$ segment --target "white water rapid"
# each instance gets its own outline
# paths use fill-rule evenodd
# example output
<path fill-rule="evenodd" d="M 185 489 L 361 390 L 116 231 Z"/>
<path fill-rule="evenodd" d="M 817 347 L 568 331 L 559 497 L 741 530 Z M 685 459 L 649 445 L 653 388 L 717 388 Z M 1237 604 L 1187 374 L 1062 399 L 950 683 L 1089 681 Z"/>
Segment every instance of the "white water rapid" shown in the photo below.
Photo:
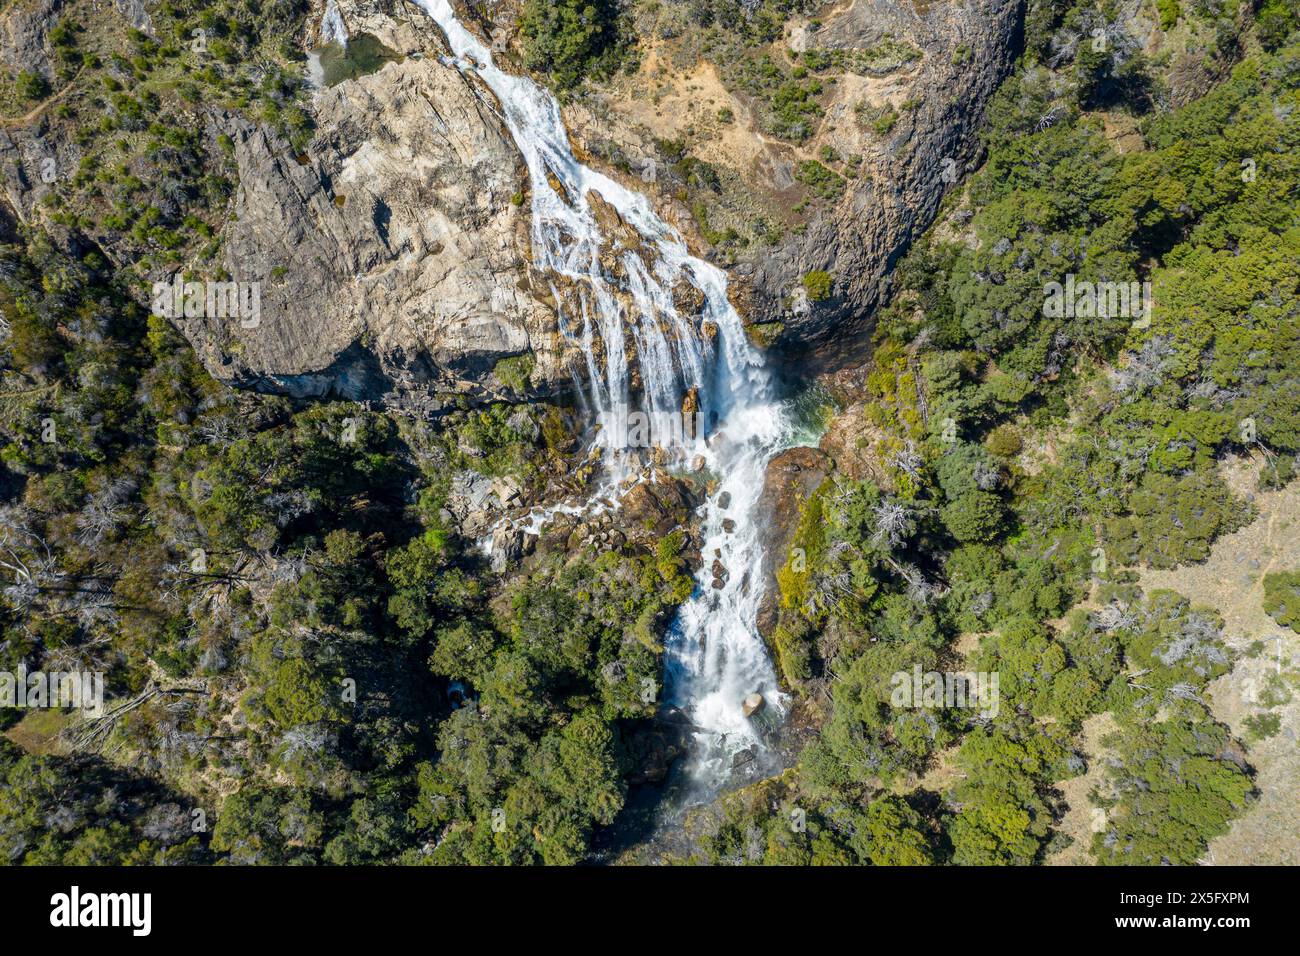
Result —
<path fill-rule="evenodd" d="M 328 0 L 323 16 L 320 31 L 322 44 L 334 42 L 343 47 L 347 46 L 349 35 L 335 0 Z"/>
<path fill-rule="evenodd" d="M 526 162 L 530 176 L 534 268 L 564 278 L 580 291 L 581 307 L 561 317 L 563 332 L 585 352 L 586 384 L 579 391 L 599 425 L 596 440 L 613 484 L 630 477 L 634 458 L 626 452 L 629 415 L 639 412 L 661 419 L 682 415 L 683 402 L 694 393 L 706 435 L 678 434 L 669 450 L 680 461 L 702 458 L 719 483 L 703 508 L 704 558 L 695 593 L 681 609 L 666 638 L 666 702 L 681 708 L 698 728 L 690 772 L 694 788 L 707 797 L 727 782 L 736 753 L 763 742 L 756 723 L 781 718 L 785 703 L 754 621 L 764 585 L 757 508 L 768 460 L 794 439 L 789 413 L 775 396 L 771 379 L 727 297 L 727 278 L 720 269 L 690 254 L 680 234 L 657 217 L 646 197 L 581 164 L 572 153 L 557 101 L 532 80 L 497 69 L 488 48 L 458 21 L 448 0 L 416 0 L 444 31 L 458 68 L 476 73 L 497 98 L 506 124 Z M 613 271 L 599 259 L 609 249 L 593 211 L 591 193 L 597 193 L 642 239 L 639 249 L 624 249 Z M 683 279 L 703 295 L 699 315 L 681 315 L 673 294 Z M 634 394 L 624 336 L 630 334 L 643 387 Z M 742 702 L 756 692 L 766 701 L 757 721 L 743 716 Z M 714 558 L 726 569 L 722 588 L 712 587 Z"/>

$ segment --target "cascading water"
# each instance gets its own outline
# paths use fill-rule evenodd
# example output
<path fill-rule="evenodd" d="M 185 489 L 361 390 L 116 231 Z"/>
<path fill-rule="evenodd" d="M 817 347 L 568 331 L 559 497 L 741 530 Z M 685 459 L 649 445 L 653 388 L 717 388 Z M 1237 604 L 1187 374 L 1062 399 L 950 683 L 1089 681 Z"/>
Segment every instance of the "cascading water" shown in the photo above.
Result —
<path fill-rule="evenodd" d="M 757 508 L 768 460 L 793 440 L 790 416 L 777 398 L 760 355 L 748 342 L 740 318 L 728 299 L 725 273 L 690 254 L 680 234 L 657 217 L 646 198 L 580 163 L 572 153 L 557 101 L 532 80 L 498 70 L 488 49 L 458 21 L 448 0 L 416 0 L 443 30 L 458 68 L 475 71 L 498 99 L 504 120 L 526 162 L 530 177 L 534 267 L 565 279 L 578 291 L 579 307 L 561 316 L 562 329 L 586 354 L 587 392 L 606 469 L 614 482 L 627 478 L 635 460 L 627 454 L 627 425 L 634 412 L 626 333 L 630 333 L 640 374 L 643 412 L 658 421 L 681 415 L 687 396 L 693 394 L 706 435 L 678 428 L 668 449 L 680 459 L 701 457 L 720 483 L 703 507 L 704 560 L 695 593 L 681 609 L 667 637 L 665 675 L 667 702 L 684 710 L 698 730 L 690 777 L 701 796 L 711 795 L 727 781 L 735 753 L 763 743 L 753 721 L 741 709 L 747 695 L 762 694 L 766 718 L 780 717 L 784 703 L 755 620 L 764 585 Z M 622 251 L 615 270 L 600 258 L 608 248 L 593 209 L 594 192 L 641 238 L 639 248 Z M 672 293 L 683 279 L 703 295 L 699 316 L 682 316 Z M 726 571 L 716 581 L 711 570 L 715 558 Z"/>
<path fill-rule="evenodd" d="M 320 30 L 322 43 L 336 43 L 343 47 L 347 46 L 349 35 L 335 0 L 328 0 L 323 16 Z"/>

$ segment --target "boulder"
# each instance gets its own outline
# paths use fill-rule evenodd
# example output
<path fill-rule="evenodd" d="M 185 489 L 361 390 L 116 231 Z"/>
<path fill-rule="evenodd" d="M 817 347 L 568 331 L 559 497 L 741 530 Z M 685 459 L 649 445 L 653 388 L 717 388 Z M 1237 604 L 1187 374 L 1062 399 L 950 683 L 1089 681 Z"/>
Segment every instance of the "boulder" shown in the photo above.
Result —
<path fill-rule="evenodd" d="M 767 637 L 775 623 L 779 597 L 775 576 L 776 571 L 784 562 L 798 523 L 801 505 L 824 480 L 831 467 L 830 459 L 818 449 L 798 446 L 780 453 L 769 462 L 765 477 L 764 489 L 759 501 L 757 526 L 760 531 L 764 556 L 763 573 L 766 586 L 759 608 L 757 621 L 760 632 Z"/>
<path fill-rule="evenodd" d="M 493 572 L 499 574 L 504 573 L 522 559 L 524 551 L 524 534 L 522 530 L 511 527 L 500 527 L 493 534 L 490 549 L 490 565 Z"/>
<path fill-rule="evenodd" d="M 687 522 L 698 502 L 689 486 L 679 479 L 660 475 L 656 480 L 642 482 L 629 489 L 622 499 L 621 509 L 623 516 L 620 523 L 629 534 L 647 531 L 660 538 Z"/>

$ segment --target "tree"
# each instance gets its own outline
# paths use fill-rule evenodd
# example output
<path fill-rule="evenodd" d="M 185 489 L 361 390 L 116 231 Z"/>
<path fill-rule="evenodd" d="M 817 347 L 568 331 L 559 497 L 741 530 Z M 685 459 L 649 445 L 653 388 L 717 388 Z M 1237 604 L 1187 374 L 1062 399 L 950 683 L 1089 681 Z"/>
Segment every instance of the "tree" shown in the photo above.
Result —
<path fill-rule="evenodd" d="M 526 0 L 520 15 L 520 30 L 524 40 L 524 60 L 529 69 L 545 72 L 561 91 L 571 90 L 589 77 L 596 78 L 609 73 L 616 65 L 620 55 L 619 10 L 615 0 Z"/>
<path fill-rule="evenodd" d="M 1106 776 L 1111 796 L 1104 800 L 1106 827 L 1093 836 L 1092 851 L 1100 863 L 1120 865 L 1192 865 L 1202 855 L 1209 840 L 1227 831 L 1229 821 L 1244 809 L 1254 789 L 1242 755 L 1235 751 L 1224 728 L 1210 720 L 1192 720 L 1174 717 L 1157 723 L 1131 723 L 1105 743 L 1115 751 L 1115 758 L 1107 763 Z"/>
<path fill-rule="evenodd" d="M 853 816 L 854 830 L 849 842 L 859 861 L 878 866 L 922 866 L 934 863 L 934 853 L 928 842 L 923 818 L 900 797 L 891 795 L 877 798 L 867 805 L 865 812 Z"/>
<path fill-rule="evenodd" d="M 995 537 L 997 531 L 1004 521 L 1005 513 L 1002 503 L 998 496 L 990 492 L 974 490 L 948 502 L 940 511 L 941 519 L 948 530 L 957 541 L 964 543 L 982 541 Z"/>
<path fill-rule="evenodd" d="M 1263 606 L 1265 611 L 1279 623 L 1296 631 L 1300 631 L 1300 571 L 1270 573 L 1265 576 Z"/>

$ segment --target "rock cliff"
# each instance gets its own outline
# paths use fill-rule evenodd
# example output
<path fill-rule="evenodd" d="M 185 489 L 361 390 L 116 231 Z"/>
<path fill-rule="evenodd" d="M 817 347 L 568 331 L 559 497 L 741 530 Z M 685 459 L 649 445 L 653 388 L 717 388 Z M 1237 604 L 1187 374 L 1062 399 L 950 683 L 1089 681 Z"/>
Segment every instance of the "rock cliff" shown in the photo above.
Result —
<path fill-rule="evenodd" d="M 225 262 L 233 278 L 262 282 L 261 320 L 255 330 L 213 317 L 185 322 L 182 329 L 222 379 L 298 394 L 368 397 L 395 384 L 491 395 L 511 388 L 495 370 L 501 361 L 523 356 L 540 381 L 556 380 L 561 370 L 561 342 L 552 310 L 530 285 L 526 174 L 517 150 L 486 97 L 454 68 L 441 62 L 441 37 L 431 23 L 355 17 L 404 58 L 370 74 L 321 90 L 312 102 L 317 133 L 300 156 L 270 131 L 228 114 L 213 120 L 234 141 L 240 181 L 234 219 L 225 231 Z M 506 376 L 519 391 L 522 376 Z"/>
<path fill-rule="evenodd" d="M 676 178 L 661 173 L 653 178 L 661 201 L 678 207 L 674 222 L 688 220 L 706 205 L 712 228 L 700 231 L 700 241 L 723 246 L 745 298 L 749 321 L 771 326 L 762 339 L 777 355 L 813 368 L 837 368 L 865 357 L 873 312 L 886 298 L 889 271 L 911 243 L 933 222 L 945 193 L 978 164 L 978 130 L 988 101 L 1011 69 L 1021 46 L 1023 0 L 850 0 L 806 18 L 792 18 L 767 60 L 788 64 L 785 76 L 796 79 L 820 61 L 820 107 L 805 138 L 771 135 L 770 106 L 744 88 L 761 88 L 754 71 L 725 61 L 736 50 L 698 55 L 687 26 L 658 24 L 660 35 L 682 31 L 684 39 L 652 40 L 636 74 L 567 109 L 571 128 L 592 154 L 616 156 L 634 172 L 664 161 L 665 143 L 687 158 L 705 161 L 720 175 L 721 187 L 688 204 Z M 731 225 L 746 239 L 740 248 L 723 238 Z M 820 271 L 831 278 L 825 289 L 804 278 Z M 787 82 L 776 97 L 798 89 Z M 758 230 L 755 220 L 775 222 Z"/>
<path fill-rule="evenodd" d="M 337 0 L 348 35 L 379 41 L 387 56 L 329 87 L 317 60 L 310 71 L 318 87 L 307 103 L 316 131 L 301 151 L 256 118 L 204 103 L 197 108 L 212 155 L 228 136 L 238 184 L 221 232 L 218 259 L 144 270 L 145 283 L 184 278 L 258 283 L 261 313 L 255 324 L 209 315 L 175 320 L 214 375 L 236 385 L 303 396 L 418 395 L 424 408 L 445 406 L 449 396 L 516 398 L 568 388 L 574 365 L 557 325 L 549 278 L 531 272 L 527 172 L 486 88 L 445 61 L 444 38 L 424 12 L 399 0 Z M 809 50 L 828 61 L 810 128 L 793 137 L 772 135 L 761 123 L 762 106 L 709 50 L 667 48 L 658 27 L 640 37 L 638 69 L 592 86 L 564 108 L 566 121 L 582 158 L 644 191 L 702 252 L 731 269 L 733 294 L 763 343 L 806 373 L 863 357 L 874 309 L 885 299 L 890 267 L 933 219 L 945 192 L 976 159 L 976 133 L 985 105 L 1016 56 L 1023 0 L 849 0 L 809 18 L 791 18 L 767 54 L 796 76 Z M 4 193 L 18 223 L 44 219 L 39 164 L 53 155 L 61 171 L 78 168 L 79 148 L 48 107 L 58 96 L 0 129 Z M 32 0 L 0 14 L 0 57 L 10 70 L 50 74 L 47 34 L 58 15 L 59 0 Z M 687 196 L 674 173 L 651 183 L 636 172 L 640 161 L 663 161 L 666 141 L 683 169 L 700 158 L 720 179 L 705 204 Z M 98 216 L 86 216 L 86 238 L 122 269 L 138 254 Z M 510 40 L 499 55 L 521 70 L 511 13 L 517 2 L 493 9 L 509 29 L 465 19 Z M 103 15 L 150 29 L 144 5 L 124 0 Z M 746 218 L 777 224 L 756 239 L 727 240 L 746 231 Z M 323 3 L 303 28 L 302 44 L 316 47 Z M 71 246 L 79 237 L 53 221 L 43 222 Z"/>

